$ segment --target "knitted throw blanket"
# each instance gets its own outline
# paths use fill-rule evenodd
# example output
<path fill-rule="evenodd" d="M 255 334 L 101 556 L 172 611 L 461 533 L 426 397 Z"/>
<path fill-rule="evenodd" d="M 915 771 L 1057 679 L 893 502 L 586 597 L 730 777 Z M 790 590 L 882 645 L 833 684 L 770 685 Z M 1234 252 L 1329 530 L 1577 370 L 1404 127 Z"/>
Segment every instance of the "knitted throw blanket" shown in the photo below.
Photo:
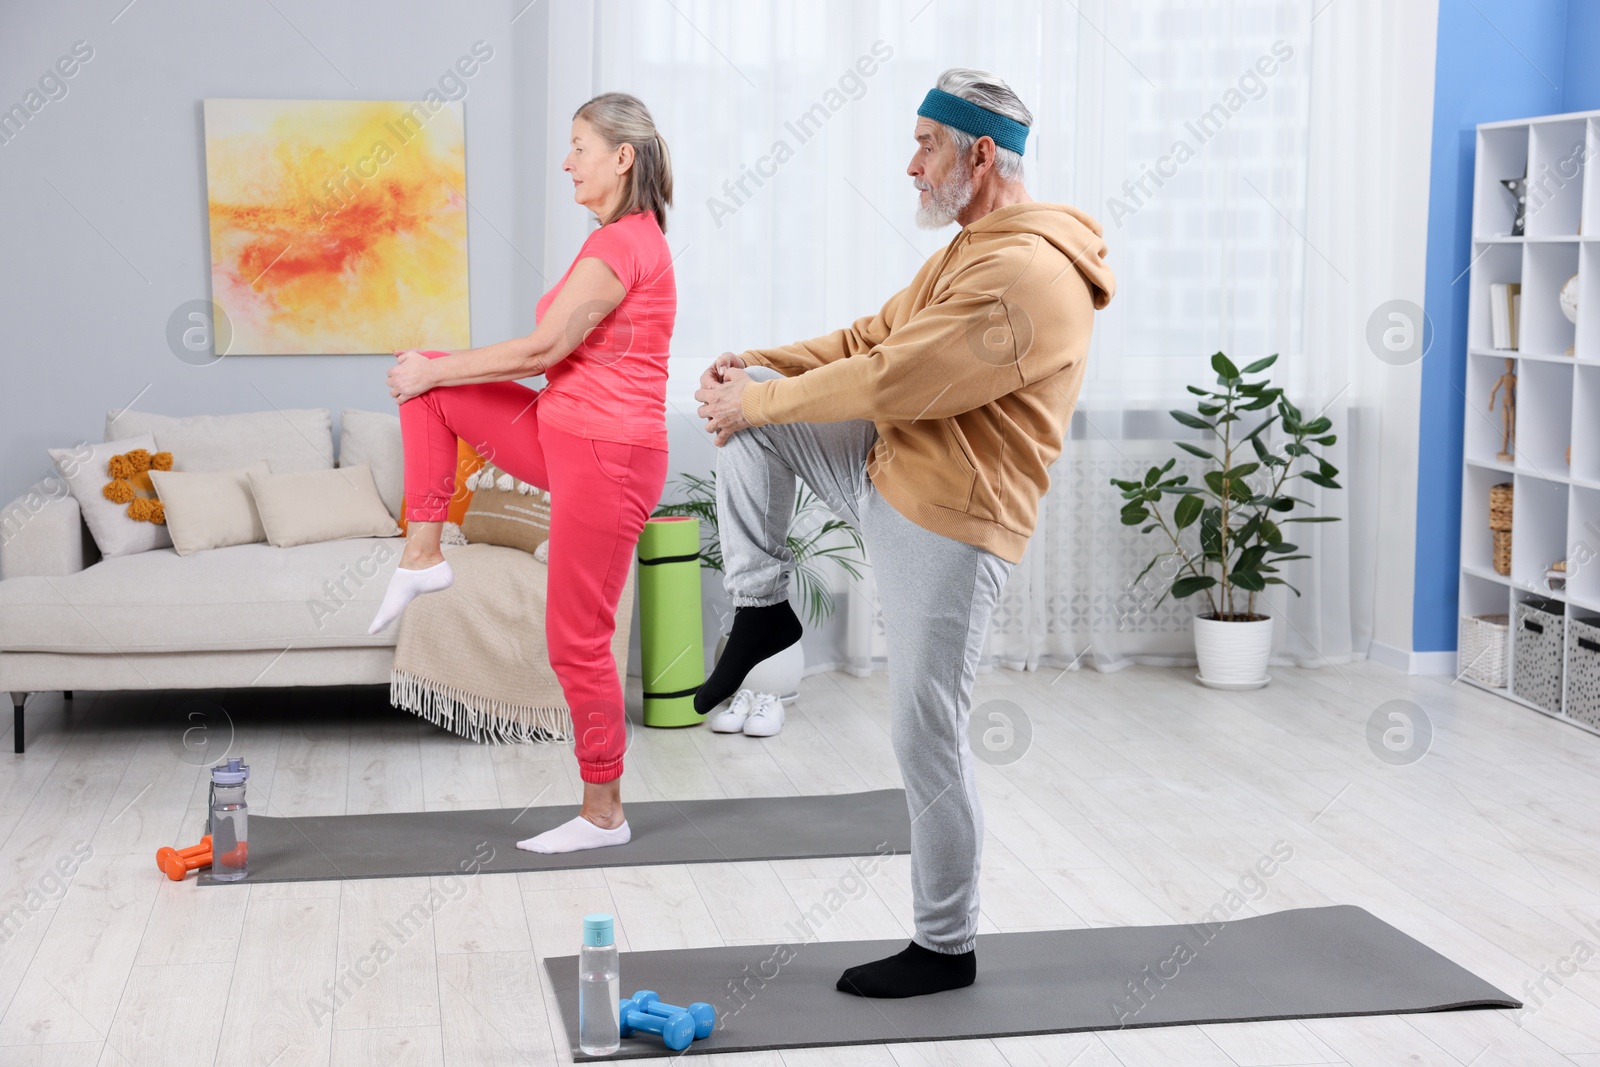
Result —
<path fill-rule="evenodd" d="M 549 665 L 545 635 L 547 566 L 520 549 L 476 543 L 443 547 L 456 579 L 449 589 L 416 598 L 401 617 L 391 677 L 391 703 L 471 740 L 496 743 L 560 742 L 573 740 L 570 715 L 559 683 Z M 631 568 L 618 605 L 612 651 L 625 687 L 635 579 Z"/>

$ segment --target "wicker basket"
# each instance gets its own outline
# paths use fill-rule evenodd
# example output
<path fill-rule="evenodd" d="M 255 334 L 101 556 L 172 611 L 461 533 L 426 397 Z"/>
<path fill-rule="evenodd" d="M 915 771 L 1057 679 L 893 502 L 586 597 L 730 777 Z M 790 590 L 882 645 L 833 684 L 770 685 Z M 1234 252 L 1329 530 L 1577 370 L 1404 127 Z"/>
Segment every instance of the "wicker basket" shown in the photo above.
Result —
<path fill-rule="evenodd" d="M 1513 483 L 1501 483 L 1491 487 L 1489 495 L 1490 503 L 1489 525 L 1491 530 L 1508 532 L 1512 530 L 1513 508 Z"/>
<path fill-rule="evenodd" d="M 1503 615 L 1461 616 L 1458 641 L 1460 670 L 1463 675 L 1488 686 L 1502 688 L 1507 685 L 1507 671 L 1509 659 L 1509 616 Z"/>
<path fill-rule="evenodd" d="M 1512 535 L 1510 531 L 1497 531 L 1492 532 L 1493 544 L 1493 565 L 1495 572 L 1503 576 L 1509 576 L 1511 572 L 1511 553 Z"/>

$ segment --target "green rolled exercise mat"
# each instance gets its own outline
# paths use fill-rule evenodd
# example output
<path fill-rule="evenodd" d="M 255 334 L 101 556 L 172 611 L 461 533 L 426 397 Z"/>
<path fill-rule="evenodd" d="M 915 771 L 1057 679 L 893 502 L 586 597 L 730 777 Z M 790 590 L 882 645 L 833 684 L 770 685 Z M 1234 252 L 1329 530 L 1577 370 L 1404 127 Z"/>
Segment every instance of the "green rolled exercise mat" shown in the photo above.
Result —
<path fill-rule="evenodd" d="M 644 696 L 643 722 L 646 726 L 665 727 L 696 725 L 705 719 L 693 709 L 693 694 L 705 679 L 700 568 L 700 541 L 699 520 L 692 517 L 660 517 L 647 520 L 638 543 L 639 564 L 637 586 L 640 609 L 641 668 Z"/>

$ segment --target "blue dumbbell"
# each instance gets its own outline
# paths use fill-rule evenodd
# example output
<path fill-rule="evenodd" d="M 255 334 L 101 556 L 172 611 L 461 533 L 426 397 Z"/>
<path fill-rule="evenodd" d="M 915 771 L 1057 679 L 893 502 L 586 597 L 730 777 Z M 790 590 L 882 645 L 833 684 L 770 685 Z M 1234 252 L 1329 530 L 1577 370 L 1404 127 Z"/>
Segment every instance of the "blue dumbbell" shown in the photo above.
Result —
<path fill-rule="evenodd" d="M 637 1006 L 650 1013 L 667 1017 L 681 1013 L 687 1013 L 695 1023 L 695 1038 L 702 1039 L 710 1036 L 714 1029 L 716 1018 L 715 1008 L 711 1004 L 704 1002 L 695 1002 L 685 1008 L 663 1003 L 655 992 L 647 990 L 635 992 L 632 999 Z"/>
<path fill-rule="evenodd" d="M 627 1038 L 637 1032 L 652 1033 L 660 1036 L 668 1049 L 676 1051 L 687 1049 L 694 1039 L 695 1022 L 686 1011 L 668 1016 L 654 1014 L 632 999 L 619 1000 L 620 1037 Z"/>

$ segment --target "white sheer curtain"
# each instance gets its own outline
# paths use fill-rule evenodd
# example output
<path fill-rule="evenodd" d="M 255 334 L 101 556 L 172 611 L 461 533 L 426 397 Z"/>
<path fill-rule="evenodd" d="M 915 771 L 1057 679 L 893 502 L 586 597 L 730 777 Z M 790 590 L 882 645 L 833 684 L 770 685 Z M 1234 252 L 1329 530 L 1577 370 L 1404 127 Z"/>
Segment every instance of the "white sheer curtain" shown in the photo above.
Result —
<path fill-rule="evenodd" d="M 572 111 L 597 90 L 630 90 L 648 103 L 672 151 L 676 188 L 669 228 L 680 296 L 672 375 L 674 469 L 710 468 L 715 457 L 693 414 L 693 384 L 711 355 L 818 335 L 877 308 L 956 232 L 917 230 L 907 166 L 916 104 L 946 66 L 989 68 L 1006 79 L 1035 113 L 1025 179 L 1034 198 L 1075 204 L 1102 220 L 1120 290 L 1097 321 L 1088 377 L 1032 543 L 1012 576 L 993 624 L 988 662 L 1029 668 L 1193 661 L 1189 625 L 1197 601 L 1156 603 L 1160 584 L 1132 585 L 1159 543 L 1120 524 L 1112 477 L 1129 477 L 1180 453 L 1168 408 L 1191 406 L 1185 384 L 1210 385 L 1209 354 L 1222 349 L 1241 364 L 1277 351 L 1273 377 L 1305 413 L 1326 411 L 1341 439 L 1330 455 L 1345 490 L 1299 492 L 1345 522 L 1296 525 L 1295 541 L 1314 556 L 1285 576 L 1305 594 L 1268 597 L 1279 626 L 1276 658 L 1301 664 L 1342 661 L 1363 654 L 1371 629 L 1378 430 L 1372 395 L 1380 366 L 1363 342 L 1365 313 L 1391 293 L 1387 191 L 1368 180 L 1387 110 L 1432 106 L 1384 60 L 1403 50 L 1384 0 L 1158 0 L 985 0 L 834 0 L 799 2 L 568 0 L 551 7 L 548 93 L 550 148 L 560 159 Z M 882 632 L 870 581 L 840 582 L 841 604 L 820 648 L 808 635 L 808 669 L 870 670 L 883 662 Z M 584 234 L 565 182 L 551 181 L 546 204 L 548 277 L 557 277 Z"/>

